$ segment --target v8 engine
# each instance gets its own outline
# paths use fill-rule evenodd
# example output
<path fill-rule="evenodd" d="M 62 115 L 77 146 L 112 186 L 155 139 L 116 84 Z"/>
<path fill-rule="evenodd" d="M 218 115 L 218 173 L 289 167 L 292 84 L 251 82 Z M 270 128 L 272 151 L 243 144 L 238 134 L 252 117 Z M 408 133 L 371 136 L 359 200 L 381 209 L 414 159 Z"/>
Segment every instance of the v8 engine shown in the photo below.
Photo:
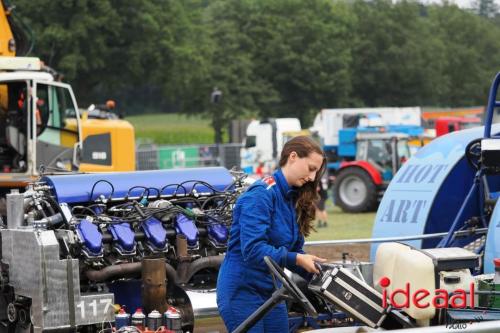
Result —
<path fill-rule="evenodd" d="M 228 238 L 233 204 L 244 187 L 242 174 L 231 172 L 223 168 L 205 168 L 200 169 L 150 171 L 129 173 L 60 175 L 46 176 L 28 186 L 24 192 L 13 191 L 7 195 L 7 222 L 0 231 L 1 239 L 0 292 L 0 330 L 7 332 L 69 330 L 97 331 L 110 326 L 114 320 L 117 305 L 128 312 L 142 308 L 146 314 L 156 311 L 163 314 L 172 305 L 181 313 L 181 329 L 192 332 L 197 321 L 217 315 L 214 292 L 218 269 L 224 257 Z"/>

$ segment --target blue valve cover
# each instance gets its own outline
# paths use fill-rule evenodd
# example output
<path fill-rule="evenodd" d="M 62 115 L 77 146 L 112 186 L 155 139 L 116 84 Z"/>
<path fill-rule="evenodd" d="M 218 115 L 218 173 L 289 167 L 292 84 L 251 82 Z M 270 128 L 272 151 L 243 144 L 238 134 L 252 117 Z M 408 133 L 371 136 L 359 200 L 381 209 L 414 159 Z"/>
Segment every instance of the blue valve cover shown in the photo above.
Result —
<path fill-rule="evenodd" d="M 224 167 L 206 167 L 200 168 L 124 172 L 45 176 L 41 180 L 51 187 L 58 203 L 64 203 L 72 204 L 93 201 L 101 195 L 108 198 L 142 197 L 145 192 L 144 188 L 149 188 L 150 195 L 173 195 L 178 194 L 183 195 L 195 190 L 199 193 L 211 193 L 215 191 L 230 191 L 234 190 L 232 175 Z M 205 186 L 204 182 L 210 184 L 211 187 Z"/>
<path fill-rule="evenodd" d="M 227 227 L 223 225 L 218 223 L 213 223 L 215 224 L 208 225 L 207 228 L 208 236 L 212 241 L 218 245 L 223 245 L 227 242 L 228 236 L 228 231 Z"/>
<path fill-rule="evenodd" d="M 167 233 L 165 229 L 160 221 L 154 217 L 150 217 L 142 224 L 142 228 L 147 238 L 152 245 L 157 249 L 162 250 L 166 248 L 167 244 Z"/>
<path fill-rule="evenodd" d="M 193 221 L 182 214 L 178 214 L 176 220 L 175 227 L 177 234 L 181 234 L 185 236 L 187 240 L 188 247 L 196 247 L 198 244 L 198 235 L 199 235 L 197 227 Z"/>
<path fill-rule="evenodd" d="M 77 225 L 76 230 L 78 235 L 84 244 L 85 247 L 89 250 L 90 254 L 95 255 L 100 255 L 102 251 L 102 236 L 98 229 L 98 227 L 91 222 L 86 219 L 84 219 Z"/>
<path fill-rule="evenodd" d="M 135 245 L 135 235 L 133 231 L 128 223 L 118 223 L 116 224 L 112 224 L 109 229 L 113 237 L 113 240 L 119 244 L 119 245 L 124 251 L 129 252 L 134 251 Z"/>

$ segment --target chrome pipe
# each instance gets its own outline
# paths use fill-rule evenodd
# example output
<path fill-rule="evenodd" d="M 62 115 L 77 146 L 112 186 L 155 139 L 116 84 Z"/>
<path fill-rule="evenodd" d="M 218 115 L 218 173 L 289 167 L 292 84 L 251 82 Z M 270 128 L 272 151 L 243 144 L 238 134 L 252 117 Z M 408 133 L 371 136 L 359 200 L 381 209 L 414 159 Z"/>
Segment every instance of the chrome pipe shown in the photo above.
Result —
<path fill-rule="evenodd" d="M 440 238 L 448 235 L 448 232 L 439 233 L 420 235 L 408 236 L 394 237 L 372 238 L 356 239 L 334 240 L 315 241 L 311 241 L 305 242 L 305 246 L 337 245 L 343 244 L 366 243 L 378 243 L 399 241 L 403 241 L 423 239 Z M 453 234 L 456 236 L 464 236 L 473 234 L 478 235 L 486 234 L 489 228 L 477 228 L 473 232 L 466 230 L 462 231 L 458 231 Z"/>

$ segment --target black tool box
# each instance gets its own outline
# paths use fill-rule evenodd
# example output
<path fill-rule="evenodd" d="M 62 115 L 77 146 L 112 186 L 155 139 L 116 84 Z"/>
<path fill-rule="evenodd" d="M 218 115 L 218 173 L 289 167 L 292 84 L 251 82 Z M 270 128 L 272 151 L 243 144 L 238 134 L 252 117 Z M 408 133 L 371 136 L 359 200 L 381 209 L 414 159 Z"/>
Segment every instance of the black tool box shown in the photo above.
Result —
<path fill-rule="evenodd" d="M 346 269 L 339 267 L 333 267 L 323 271 L 312 280 L 309 285 L 309 289 L 321 295 L 329 300 L 335 305 L 351 315 L 361 322 L 373 328 L 379 328 L 385 319 L 390 308 L 384 309 L 382 301 L 382 295 L 377 291 L 357 278 Z"/>

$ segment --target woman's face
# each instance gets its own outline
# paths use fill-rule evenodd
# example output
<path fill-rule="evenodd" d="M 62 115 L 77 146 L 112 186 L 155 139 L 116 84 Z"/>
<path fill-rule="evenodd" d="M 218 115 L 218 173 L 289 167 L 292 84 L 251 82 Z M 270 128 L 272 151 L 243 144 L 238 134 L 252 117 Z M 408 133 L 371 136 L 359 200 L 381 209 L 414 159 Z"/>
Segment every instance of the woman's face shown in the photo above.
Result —
<path fill-rule="evenodd" d="M 323 161 L 323 156 L 315 152 L 310 153 L 308 156 L 301 158 L 294 152 L 290 153 L 286 167 L 287 167 L 287 180 L 291 186 L 301 187 L 308 182 L 314 181 L 317 173 L 320 169 L 322 165 Z"/>

